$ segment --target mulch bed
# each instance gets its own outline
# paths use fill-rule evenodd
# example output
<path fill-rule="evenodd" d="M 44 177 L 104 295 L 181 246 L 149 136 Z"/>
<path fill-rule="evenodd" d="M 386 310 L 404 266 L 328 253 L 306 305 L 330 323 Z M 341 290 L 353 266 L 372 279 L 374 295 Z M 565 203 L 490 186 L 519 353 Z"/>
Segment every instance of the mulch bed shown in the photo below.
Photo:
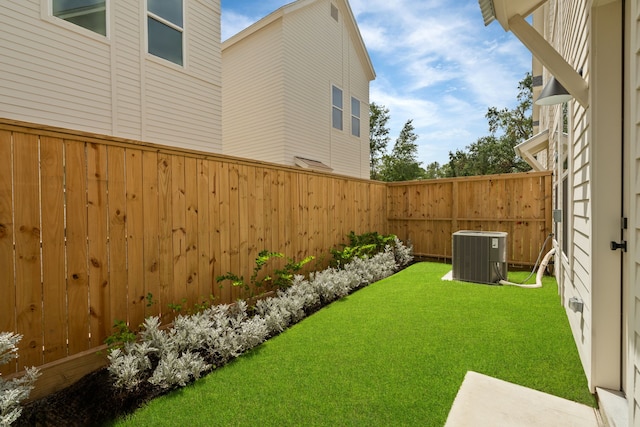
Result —
<path fill-rule="evenodd" d="M 20 426 L 98 426 L 134 411 L 146 402 L 160 395 L 163 390 L 146 383 L 134 392 L 124 392 L 113 387 L 110 375 L 106 367 L 85 376 L 74 384 L 58 392 L 41 399 L 29 403 L 24 406 L 22 415 L 15 425 Z"/>

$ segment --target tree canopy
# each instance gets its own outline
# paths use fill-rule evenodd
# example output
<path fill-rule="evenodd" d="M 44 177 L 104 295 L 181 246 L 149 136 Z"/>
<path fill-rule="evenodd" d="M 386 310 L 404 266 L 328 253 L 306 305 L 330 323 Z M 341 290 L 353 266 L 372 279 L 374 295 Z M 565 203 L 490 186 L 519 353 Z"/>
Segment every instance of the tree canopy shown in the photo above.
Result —
<path fill-rule="evenodd" d="M 374 103 L 370 103 L 370 178 L 387 181 L 402 181 L 409 180 L 522 172 L 530 170 L 530 166 L 515 154 L 514 147 L 532 136 L 533 124 L 531 115 L 532 97 L 532 76 L 529 72 L 519 83 L 516 108 L 511 109 L 505 108 L 489 107 L 485 116 L 488 123 L 489 135 L 478 138 L 475 142 L 461 149 L 449 153 L 449 162 L 442 165 L 435 161 L 423 168 L 418 160 L 418 145 L 412 118 L 407 120 L 391 151 L 386 150 L 390 139 L 387 124 L 390 119 L 388 108 Z"/>

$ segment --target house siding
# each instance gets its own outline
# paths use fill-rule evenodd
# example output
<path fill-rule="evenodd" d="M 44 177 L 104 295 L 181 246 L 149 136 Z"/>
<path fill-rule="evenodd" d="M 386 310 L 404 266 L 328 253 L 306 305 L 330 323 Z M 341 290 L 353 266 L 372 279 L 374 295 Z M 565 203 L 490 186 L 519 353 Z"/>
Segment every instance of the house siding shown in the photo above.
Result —
<path fill-rule="evenodd" d="M 146 53 L 145 37 L 146 13 L 143 6 L 137 2 L 110 2 L 108 37 L 103 37 L 59 19 L 48 16 L 46 1 L 40 0 L 4 1 L 0 14 L 0 62 L 3 72 L 0 82 L 0 117 L 141 140 L 148 140 L 174 146 L 216 152 L 221 152 L 221 102 L 220 9 L 219 0 L 185 1 L 185 67 L 174 66 Z"/>
<path fill-rule="evenodd" d="M 558 266 L 557 275 L 563 304 L 567 307 L 567 303 L 571 297 L 578 298 L 584 302 L 583 313 L 576 313 L 566 307 L 566 312 L 586 375 L 590 379 L 592 372 L 592 297 L 591 230 L 592 226 L 590 172 L 589 120 L 585 109 L 576 102 L 571 102 L 568 111 L 568 144 L 562 147 L 558 136 L 563 130 L 563 118 L 561 106 L 542 107 L 540 111 L 540 129 L 549 129 L 550 141 L 550 153 L 557 152 L 559 157 L 567 156 L 567 168 L 564 175 L 558 169 L 564 162 L 560 159 L 554 163 L 554 193 L 554 200 L 558 200 L 556 208 L 568 211 L 569 223 L 560 223 L 558 227 L 568 227 L 568 242 L 563 242 L 563 233 L 558 233 L 555 237 L 559 251 L 568 243 L 566 252 L 556 257 Z M 588 48 L 587 26 L 588 6 L 585 0 L 571 2 L 551 0 L 545 5 L 544 37 L 576 70 L 581 68 L 586 72 L 584 76 L 588 80 L 588 57 L 586 53 Z M 562 206 L 562 186 L 564 177 L 568 180 L 568 206 Z M 545 69 L 543 73 L 544 82 L 548 81 L 550 77 Z"/>
<path fill-rule="evenodd" d="M 563 130 L 563 114 L 560 106 L 540 107 L 540 129 L 549 129 L 550 151 L 558 153 L 558 160 L 553 162 L 556 207 L 567 213 L 568 222 L 559 224 L 560 232 L 564 227 L 569 232 L 555 236 L 558 249 L 568 248 L 556 258 L 557 274 L 561 296 L 590 388 L 593 392 L 598 387 L 617 390 L 630 388 L 625 371 L 625 360 L 620 353 L 630 341 L 621 327 L 620 317 L 624 319 L 628 311 L 620 308 L 623 295 L 620 277 L 624 274 L 621 265 L 626 263 L 624 253 L 610 250 L 610 242 L 620 240 L 620 225 L 622 198 L 621 158 L 622 86 L 620 19 L 622 1 L 597 2 L 585 0 L 574 1 L 550 0 L 545 5 L 544 37 L 574 69 L 579 71 L 589 86 L 588 108 L 575 101 L 570 102 L 568 110 L 567 163 L 563 168 L 563 155 L 565 148 L 558 140 Z M 566 307 L 570 298 L 581 299 L 585 305 L 581 314 Z M 565 176 L 568 181 L 567 205 L 563 206 L 562 186 Z M 551 77 L 543 72 L 545 82 Z"/>
<path fill-rule="evenodd" d="M 628 140 L 630 149 L 628 165 L 630 171 L 629 182 L 629 218 L 630 224 L 628 236 L 629 258 L 630 267 L 628 270 L 627 279 L 630 287 L 628 333 L 630 343 L 627 357 L 629 361 L 629 373 L 627 396 L 630 412 L 630 425 L 640 426 L 640 360 L 640 251 L 638 246 L 640 242 L 640 74 L 640 5 L 636 2 L 628 2 L 628 13 L 627 23 L 630 33 L 627 37 L 628 43 L 627 52 L 629 56 L 628 85 L 630 96 L 628 104 L 630 120 Z"/>
<path fill-rule="evenodd" d="M 257 34 L 253 34 L 223 51 L 223 61 L 222 76 L 223 80 L 222 99 L 224 109 L 222 117 L 223 135 L 223 150 L 225 154 L 281 164 L 284 162 L 284 85 L 282 37 L 282 24 L 279 20 L 268 25 Z"/>
<path fill-rule="evenodd" d="M 369 178 L 368 125 L 369 80 L 362 61 L 357 52 L 353 31 L 348 28 L 349 11 L 343 1 L 333 2 L 340 9 L 337 23 L 331 16 L 331 0 L 297 2 L 283 8 L 266 18 L 270 23 L 245 36 L 223 45 L 223 135 L 224 153 L 293 166 L 295 156 L 317 160 L 331 167 L 335 173 L 365 178 Z M 332 129 L 331 120 L 331 88 L 333 84 L 343 90 L 343 130 Z M 360 138 L 351 136 L 351 109 L 350 100 L 353 95 L 361 101 L 361 121 Z"/>

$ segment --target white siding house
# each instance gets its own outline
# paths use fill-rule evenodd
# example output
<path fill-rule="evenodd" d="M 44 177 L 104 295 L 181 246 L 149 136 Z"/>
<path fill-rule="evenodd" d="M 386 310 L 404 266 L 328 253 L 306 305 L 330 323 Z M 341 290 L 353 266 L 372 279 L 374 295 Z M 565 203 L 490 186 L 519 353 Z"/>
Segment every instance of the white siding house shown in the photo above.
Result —
<path fill-rule="evenodd" d="M 640 131 L 640 5 L 638 1 L 610 0 L 524 0 L 516 2 L 505 0 L 479 0 L 486 25 L 496 19 L 504 29 L 513 33 L 534 55 L 534 80 L 540 83 L 534 90 L 535 95 L 554 77 L 566 88 L 572 98 L 566 104 L 536 106 L 533 111 L 540 132 L 516 150 L 537 169 L 546 168 L 554 171 L 554 188 L 556 271 L 560 294 L 591 391 L 597 394 L 601 409 L 610 425 L 640 425 Z M 612 419 L 611 392 L 628 408 Z M 533 27 L 524 19 L 533 13 Z"/>
<path fill-rule="evenodd" d="M 298 0 L 281 8 L 222 43 L 223 83 L 223 153 L 287 165 L 295 165 L 363 178 L 369 178 L 369 84 L 376 76 L 348 2 L 344 0 Z"/>
<path fill-rule="evenodd" d="M 210 152 L 221 152 L 221 91 L 220 0 L 125 1 L 105 0 L 9 0 L 1 3 L 0 11 L 0 117 Z"/>

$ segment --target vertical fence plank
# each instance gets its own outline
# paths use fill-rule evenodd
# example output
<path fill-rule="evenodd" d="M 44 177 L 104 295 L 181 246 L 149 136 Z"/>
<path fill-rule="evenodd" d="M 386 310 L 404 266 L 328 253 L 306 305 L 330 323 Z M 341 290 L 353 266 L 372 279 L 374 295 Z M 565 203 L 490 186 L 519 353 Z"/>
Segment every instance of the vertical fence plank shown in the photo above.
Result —
<path fill-rule="evenodd" d="M 146 309 L 146 299 L 144 261 L 145 222 L 143 201 L 144 195 L 144 179 L 142 151 L 128 148 L 125 153 L 126 163 L 125 173 L 126 177 L 126 228 L 127 260 L 125 264 L 127 268 L 127 314 L 130 326 L 135 329 L 143 322 Z"/>
<path fill-rule="evenodd" d="M 277 246 L 273 237 L 273 221 L 275 209 L 277 209 L 277 200 L 275 199 L 276 189 L 273 176 L 274 171 L 265 168 L 262 175 L 263 187 L 263 200 L 264 206 L 263 213 L 264 235 L 262 247 L 267 248 L 270 250 L 274 250 Z"/>
<path fill-rule="evenodd" d="M 159 250 L 158 257 L 160 287 L 156 302 L 159 306 L 163 321 L 169 321 L 171 318 L 171 314 L 167 307 L 171 303 L 175 303 L 173 289 L 173 268 L 174 264 L 172 238 L 173 240 L 172 225 L 172 160 L 170 155 L 162 153 L 158 155 L 158 222 L 159 226 L 158 243 Z"/>
<path fill-rule="evenodd" d="M 206 301 L 211 302 L 210 297 L 212 294 L 212 263 L 211 237 L 213 230 L 210 225 L 211 219 L 210 203 L 209 202 L 212 194 L 210 191 L 210 181 L 209 160 L 198 159 L 196 164 L 197 184 L 197 257 L 198 267 L 197 294 L 201 302 Z"/>
<path fill-rule="evenodd" d="M 257 218 L 262 215 L 262 212 L 258 212 L 257 201 L 256 174 L 259 173 L 259 168 L 249 168 L 244 165 L 244 172 L 246 184 L 246 197 L 241 200 L 241 206 L 244 205 L 246 210 L 246 240 L 247 238 L 246 248 L 247 270 L 253 269 L 254 262 L 260 249 L 257 248 L 259 243 L 257 230 Z M 261 292 L 259 289 L 255 292 Z M 249 275 L 252 274 L 250 270 Z"/>
<path fill-rule="evenodd" d="M 186 201 L 185 178 L 185 156 L 173 155 L 171 166 L 172 171 L 171 184 L 171 192 L 172 198 L 171 209 L 172 226 L 173 270 L 173 284 L 172 282 L 173 295 L 178 299 L 167 303 L 182 305 L 183 299 L 186 299 L 187 291 L 186 285 L 187 281 L 186 238 Z"/>
<path fill-rule="evenodd" d="M 87 144 L 87 193 L 88 219 L 89 287 L 91 346 L 100 346 L 111 332 L 111 326 L 108 321 L 110 311 L 109 302 L 110 289 L 108 271 L 108 246 L 107 175 L 107 146 L 95 143 Z"/>
<path fill-rule="evenodd" d="M 64 189 L 63 140 L 57 138 L 41 137 L 41 182 L 42 216 L 42 252 L 43 264 L 42 268 L 43 284 L 43 314 L 44 336 L 44 362 L 46 363 L 60 359 L 67 355 L 67 313 L 64 250 Z"/>
<path fill-rule="evenodd" d="M 17 332 L 27 337 L 18 343 L 19 369 L 26 366 L 36 366 L 42 364 L 43 360 L 42 349 L 43 344 L 42 313 L 42 296 L 40 270 L 41 266 L 40 245 L 40 205 L 39 200 L 38 137 L 34 135 L 14 133 L 14 172 L 15 178 L 14 189 L 15 231 L 15 249 L 16 253 L 15 272 L 17 287 L 16 292 Z"/>
<path fill-rule="evenodd" d="M 150 295 L 152 300 L 145 303 L 145 317 L 152 316 L 157 316 L 161 314 L 161 304 L 157 301 L 160 297 L 159 252 L 159 240 L 160 230 L 158 218 L 159 212 L 158 173 L 158 156 L 156 152 L 142 152 L 142 167 L 143 179 L 142 200 L 144 224 L 143 261 L 144 288 L 145 296 Z"/>
<path fill-rule="evenodd" d="M 236 212 L 236 216 L 238 220 L 237 228 L 238 238 L 238 266 L 236 270 L 239 274 L 245 278 L 245 283 L 249 284 L 254 258 L 249 258 L 249 219 L 250 215 L 248 211 L 248 194 L 250 190 L 248 186 L 247 165 L 237 165 L 238 190 L 237 199 L 237 210 L 232 210 L 232 212 Z M 240 292 L 239 296 L 248 297 Z"/>
<path fill-rule="evenodd" d="M 87 201 L 86 196 L 87 184 L 85 143 L 73 141 L 65 141 L 65 155 L 66 217 L 66 239 L 67 287 L 69 312 L 68 316 L 69 354 L 73 355 L 90 348 L 89 335 L 89 306 L 87 234 Z"/>
<path fill-rule="evenodd" d="M 255 258 L 255 254 L 260 251 L 268 248 L 265 244 L 265 198 L 264 194 L 265 190 L 265 169 L 256 167 L 254 175 L 254 189 L 255 187 L 253 204 L 254 214 L 253 227 L 255 235 L 252 245 L 255 251 L 254 256 L 250 259 Z"/>
<path fill-rule="evenodd" d="M 221 267 L 222 249 L 220 223 L 220 207 L 221 209 L 219 176 L 220 172 L 220 162 L 208 161 L 209 177 L 209 209 L 210 215 L 209 219 L 210 239 L 209 243 L 211 251 L 210 261 L 211 267 L 211 294 L 214 298 L 214 303 L 219 303 L 221 299 L 220 285 L 215 281 L 218 276 L 224 273 Z"/>
<path fill-rule="evenodd" d="M 16 315 L 15 308 L 16 284 L 14 274 L 14 251 L 13 247 L 14 231 L 13 208 L 13 167 L 12 144 L 12 134 L 8 131 L 0 130 L 0 177 L 0 292 L 2 296 L 0 300 L 0 332 L 4 331 L 9 332 L 16 331 Z M 16 371 L 17 363 L 13 361 L 0 366 L 0 374 L 8 374 Z"/>
<path fill-rule="evenodd" d="M 198 200 L 198 185 L 197 164 L 195 158 L 187 157 L 185 160 L 185 177 L 186 227 L 185 243 L 186 257 L 186 297 L 190 308 L 199 300 L 199 284 L 198 241 L 198 217 L 199 213 Z"/>
<path fill-rule="evenodd" d="M 230 226 L 230 199 L 231 195 L 229 177 L 229 167 L 228 163 L 219 163 L 217 170 L 216 190 L 219 200 L 219 214 L 220 270 L 221 274 L 223 275 L 230 271 L 231 267 Z M 219 284 L 218 289 L 220 303 L 228 303 L 232 301 L 232 296 L 231 287 L 228 281 Z"/>
<path fill-rule="evenodd" d="M 237 164 L 229 164 L 228 168 L 229 218 L 228 216 L 229 238 L 229 271 L 242 277 L 239 253 L 240 249 L 240 220 L 239 216 L 245 213 L 239 212 L 239 172 Z M 237 287 L 231 287 L 231 301 L 237 300 L 240 296 L 241 289 Z M 249 278 L 245 274 L 245 279 Z"/>
<path fill-rule="evenodd" d="M 127 249 L 126 228 L 129 217 L 126 201 L 125 168 L 125 149 L 118 147 L 109 147 L 107 155 L 108 204 L 108 218 L 109 224 L 108 229 L 109 237 L 108 253 L 109 288 L 109 313 L 104 314 L 107 325 L 113 326 L 116 321 L 128 322 L 127 309 L 128 302 L 127 287 Z"/>

